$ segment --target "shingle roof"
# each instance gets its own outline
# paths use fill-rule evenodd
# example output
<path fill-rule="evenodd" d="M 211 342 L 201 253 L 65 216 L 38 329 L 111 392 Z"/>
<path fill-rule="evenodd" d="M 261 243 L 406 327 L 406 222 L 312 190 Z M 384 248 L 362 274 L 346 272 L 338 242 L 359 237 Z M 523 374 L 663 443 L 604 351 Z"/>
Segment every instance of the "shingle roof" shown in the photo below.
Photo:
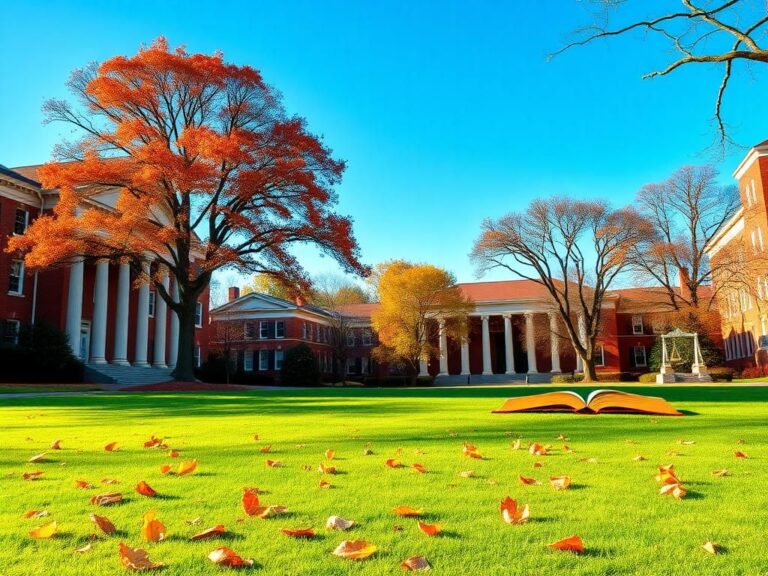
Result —
<path fill-rule="evenodd" d="M 0 174 L 10 177 L 28 184 L 39 188 L 41 184 L 37 180 L 22 172 L 16 169 L 12 169 L 8 168 L 1 164 L 0 165 Z"/>

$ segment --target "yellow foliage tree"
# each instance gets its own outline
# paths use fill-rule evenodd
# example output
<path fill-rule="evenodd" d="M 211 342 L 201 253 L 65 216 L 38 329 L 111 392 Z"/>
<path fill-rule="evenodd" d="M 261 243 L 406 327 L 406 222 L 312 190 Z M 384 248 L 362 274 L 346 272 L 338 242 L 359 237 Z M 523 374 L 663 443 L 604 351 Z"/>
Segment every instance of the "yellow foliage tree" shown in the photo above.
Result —
<path fill-rule="evenodd" d="M 454 276 L 450 272 L 431 265 L 410 263 L 402 260 L 395 260 L 376 267 L 379 272 L 377 282 L 380 305 L 371 318 L 373 328 L 377 331 L 379 344 L 372 353 L 378 361 L 403 363 L 412 375 L 418 374 L 419 361 L 427 361 L 430 357 L 440 353 L 434 343 L 439 332 L 439 320 L 444 320 L 446 336 L 457 339 L 467 336 L 468 313 L 475 307 L 462 293 L 456 284 Z"/>

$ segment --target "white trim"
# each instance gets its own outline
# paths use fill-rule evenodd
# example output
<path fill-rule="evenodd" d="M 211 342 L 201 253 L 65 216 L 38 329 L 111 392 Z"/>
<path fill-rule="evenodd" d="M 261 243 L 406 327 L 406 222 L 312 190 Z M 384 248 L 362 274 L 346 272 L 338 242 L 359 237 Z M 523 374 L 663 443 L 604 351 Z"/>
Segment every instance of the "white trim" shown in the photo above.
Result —
<path fill-rule="evenodd" d="M 636 367 L 647 367 L 647 351 L 645 346 L 633 346 L 633 362 Z M 643 362 L 638 364 L 637 357 L 637 350 L 642 350 Z"/>
<path fill-rule="evenodd" d="M 737 235 L 743 231 L 744 227 L 743 208 L 740 207 L 735 213 L 710 240 L 704 247 L 704 251 L 709 257 L 713 256 L 726 245 L 732 241 Z"/>
<path fill-rule="evenodd" d="M 19 340 L 21 325 L 20 320 L 16 319 L 6 319 L 3 323 L 3 334 L 0 335 L 0 341 L 5 342 L 11 343 L 15 345 L 18 344 Z M 5 329 L 8 323 L 16 324 L 14 337 L 12 341 L 6 339 Z"/>
<path fill-rule="evenodd" d="M 641 314 L 634 314 L 632 317 L 632 335 L 640 335 L 644 334 L 644 325 L 643 318 Z M 639 326 L 639 331 L 635 329 Z M 639 319 L 639 322 L 636 321 Z"/>
<path fill-rule="evenodd" d="M 195 312 L 195 328 L 202 328 L 203 318 L 204 313 L 203 304 L 199 299 L 196 303 Z M 199 310 L 200 324 L 197 320 L 198 314 L 198 308 Z"/>
<path fill-rule="evenodd" d="M 284 351 L 281 349 L 276 349 L 274 352 L 274 370 L 276 371 L 281 370 L 284 358 Z M 277 364 L 279 359 L 279 365 Z"/>
<path fill-rule="evenodd" d="M 594 367 L 604 367 L 605 365 L 605 357 L 604 346 L 600 344 L 596 345 L 599 346 L 600 350 L 600 363 L 596 363 Z M 594 353 L 597 350 L 593 350 L 593 360 L 594 358 Z"/>
<path fill-rule="evenodd" d="M 768 155 L 768 145 L 766 146 L 760 146 L 752 148 L 733 172 L 733 177 L 738 180 L 748 171 L 751 166 L 759 157 Z"/>
<path fill-rule="evenodd" d="M 245 350 L 244 353 L 243 370 L 247 372 L 253 372 L 253 365 L 254 357 L 253 350 Z"/>
<path fill-rule="evenodd" d="M 270 349 L 260 349 L 258 357 L 258 371 L 269 371 L 269 357 Z"/>
<path fill-rule="evenodd" d="M 12 271 L 15 264 L 19 264 L 20 266 L 18 274 L 18 286 L 17 290 L 11 290 L 10 285 L 10 279 L 13 277 L 10 270 L 9 272 L 9 281 L 8 294 L 15 296 L 22 296 L 24 292 L 25 265 L 24 260 L 18 259 L 12 259 L 10 262 Z"/>

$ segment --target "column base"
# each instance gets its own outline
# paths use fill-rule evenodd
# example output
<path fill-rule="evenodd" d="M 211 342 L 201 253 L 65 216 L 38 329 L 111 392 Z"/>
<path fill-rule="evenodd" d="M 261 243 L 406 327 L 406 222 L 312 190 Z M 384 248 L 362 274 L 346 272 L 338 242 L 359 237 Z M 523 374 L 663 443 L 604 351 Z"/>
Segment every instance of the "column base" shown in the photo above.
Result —
<path fill-rule="evenodd" d="M 484 376 L 492 375 L 495 373 L 488 371 L 483 371 L 482 374 Z"/>
<path fill-rule="evenodd" d="M 559 369 L 556 370 L 554 369 L 549 372 L 552 374 L 560 374 L 563 372 Z"/>
<path fill-rule="evenodd" d="M 518 374 L 514 371 L 507 371 L 506 370 L 505 375 L 515 375 Z"/>
<path fill-rule="evenodd" d="M 526 373 L 529 374 L 537 374 L 540 373 L 536 370 L 530 370 Z"/>
<path fill-rule="evenodd" d="M 440 372 L 436 375 L 439 376 L 449 376 L 451 375 L 447 372 Z"/>
<path fill-rule="evenodd" d="M 138 362 L 134 362 L 133 365 L 134 367 L 138 367 L 147 368 L 151 367 L 149 363 L 145 361 L 140 361 Z"/>
<path fill-rule="evenodd" d="M 89 362 L 89 363 L 96 364 L 107 364 L 107 362 L 105 358 L 103 357 L 99 358 L 91 358 Z"/>
<path fill-rule="evenodd" d="M 169 367 L 164 363 L 153 363 L 151 366 L 153 368 L 166 369 Z"/>
<path fill-rule="evenodd" d="M 471 373 L 469 372 L 462 372 L 458 375 L 461 376 L 471 376 Z"/>
<path fill-rule="evenodd" d="M 111 363 L 111 364 L 115 365 L 126 366 L 131 366 L 130 362 L 127 361 L 127 359 L 113 359 Z"/>

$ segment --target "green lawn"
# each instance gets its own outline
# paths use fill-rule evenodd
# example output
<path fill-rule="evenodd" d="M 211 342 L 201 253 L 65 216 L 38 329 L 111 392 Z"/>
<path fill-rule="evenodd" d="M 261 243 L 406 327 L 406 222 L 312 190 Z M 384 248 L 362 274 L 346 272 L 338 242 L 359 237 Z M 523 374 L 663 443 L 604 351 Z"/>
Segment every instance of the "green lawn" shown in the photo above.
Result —
<path fill-rule="evenodd" d="M 494 415 L 489 412 L 511 394 L 537 393 L 540 389 L 416 389 L 412 390 L 326 389 L 313 391 L 98 395 L 4 399 L 0 413 L 0 575 L 122 574 L 117 555 L 118 541 L 149 550 L 151 559 L 168 564 L 161 575 L 192 576 L 227 572 L 206 560 L 209 551 L 224 544 L 257 563 L 245 573 L 297 575 L 398 574 L 400 562 L 410 555 L 425 555 L 437 574 L 465 575 L 526 574 L 752 575 L 768 572 L 765 538 L 768 530 L 766 503 L 768 387 L 632 387 L 632 391 L 663 395 L 688 414 L 682 417 L 542 415 Z M 141 447 L 151 434 L 163 436 L 183 457 L 199 459 L 199 470 L 189 477 L 162 476 L 159 465 L 173 461 L 161 450 Z M 243 486 L 259 486 L 265 503 L 287 505 L 291 514 L 273 519 L 245 518 L 239 503 Z M 654 478 L 657 464 L 674 463 L 690 494 L 681 501 L 660 495 Z M 357 563 L 330 555 L 344 538 L 367 539 L 380 547 L 374 558 Z M 445 533 L 431 538 L 419 532 L 413 519 L 393 517 L 391 509 L 401 503 L 424 509 L 427 521 L 441 523 Z M 501 522 L 497 503 L 507 495 L 531 506 L 531 522 L 512 527 Z M 152 507 L 169 530 L 169 539 L 158 543 L 141 542 L 141 515 Z M 73 553 L 95 530 L 87 515 L 94 511 L 111 519 L 120 533 L 99 538 L 85 555 Z M 318 467 L 327 448 L 336 449 L 339 474 L 328 477 L 334 489 L 320 489 Z M 550 550 L 544 544 L 579 533 L 588 551 L 582 556 Z M 516 437 L 553 445 L 552 455 L 538 458 L 509 448 Z M 92 494 L 120 489 L 127 501 L 112 508 L 99 508 L 88 503 Z M 52 519 L 59 523 L 60 533 L 51 540 L 32 540 L 26 532 Z M 188 536 L 222 522 L 230 533 L 224 538 L 190 543 Z M 359 524 L 347 533 L 326 531 L 323 524 L 330 514 L 352 519 Z M 319 529 L 316 540 L 291 539 L 278 532 L 281 527 L 308 527 Z M 571 475 L 574 487 L 556 493 L 548 484 L 549 475 Z M 411 468 L 387 469 L 383 462 L 390 457 L 426 466 L 423 476 Z M 144 479 L 162 495 L 154 500 L 137 494 L 132 487 Z M 474 443 L 487 459 L 475 461 L 462 455 L 462 441 Z M 707 539 L 721 544 L 726 552 L 712 557 L 700 548 Z M 30 509 L 47 509 L 49 518 L 24 519 L 21 514 Z M 518 473 L 545 481 L 540 487 L 519 485 Z M 39 481 L 22 481 L 22 472 L 44 470 Z M 30 465 L 28 458 L 47 450 L 49 461 Z M 91 491 L 73 487 L 78 478 L 98 485 Z M 565 453 L 557 436 L 562 433 L 576 453 Z M 118 441 L 120 450 L 109 454 L 101 449 L 109 441 Z M 265 467 L 267 457 L 283 461 L 283 468 Z M 119 486 L 99 486 L 104 477 L 120 479 Z M 732 476 L 716 478 L 712 470 L 728 468 Z M 62 440 L 60 452 L 47 449 L 56 438 Z M 273 446 L 271 455 L 258 452 L 265 443 Z M 476 478 L 459 477 L 464 470 L 475 470 Z M 735 459 L 738 448 L 750 458 Z M 201 516 L 196 527 L 184 522 Z M 374 454 L 362 454 L 368 443 Z M 648 460 L 632 461 L 636 453 Z"/>
<path fill-rule="evenodd" d="M 72 392 L 97 391 L 103 388 L 97 384 L 4 384 L 0 383 L 0 394 L 38 393 L 59 392 Z"/>

